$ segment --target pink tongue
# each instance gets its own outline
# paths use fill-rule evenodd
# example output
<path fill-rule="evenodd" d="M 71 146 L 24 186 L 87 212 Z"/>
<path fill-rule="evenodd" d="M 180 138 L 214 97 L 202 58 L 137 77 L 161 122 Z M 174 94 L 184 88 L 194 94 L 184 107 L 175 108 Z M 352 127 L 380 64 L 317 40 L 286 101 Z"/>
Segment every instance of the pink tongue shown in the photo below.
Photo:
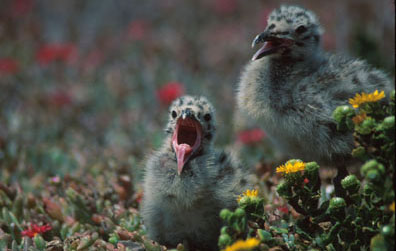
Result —
<path fill-rule="evenodd" d="M 188 155 L 191 151 L 192 150 L 191 147 L 187 144 L 181 144 L 176 147 L 176 155 L 177 159 L 178 173 L 180 175 L 182 171 L 186 159 L 186 155 Z"/>
<path fill-rule="evenodd" d="M 263 43 L 265 44 L 253 55 L 252 59 L 253 61 L 257 59 L 260 55 L 261 54 L 267 50 L 271 49 L 272 45 L 273 44 L 269 41 Z"/>

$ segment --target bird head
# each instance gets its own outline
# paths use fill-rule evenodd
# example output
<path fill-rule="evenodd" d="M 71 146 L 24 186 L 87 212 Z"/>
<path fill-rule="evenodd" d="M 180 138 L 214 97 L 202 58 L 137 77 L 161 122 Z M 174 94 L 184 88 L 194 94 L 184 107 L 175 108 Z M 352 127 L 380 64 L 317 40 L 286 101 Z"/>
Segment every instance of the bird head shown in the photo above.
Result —
<path fill-rule="evenodd" d="M 320 24 L 315 14 L 312 12 L 298 6 L 292 6 L 282 5 L 281 7 L 272 11 L 268 17 L 267 26 L 264 31 L 256 36 L 252 43 L 252 47 L 263 42 L 263 46 L 253 55 L 252 60 L 254 61 L 266 56 L 277 57 L 286 57 L 299 59 L 301 58 L 308 57 L 320 47 L 320 39 L 323 32 Z"/>
<path fill-rule="evenodd" d="M 186 163 L 201 154 L 210 147 L 215 131 L 214 109 L 207 99 L 203 97 L 183 96 L 172 103 L 169 110 L 169 121 L 166 132 L 172 135 L 171 138 L 171 147 L 175 153 L 177 160 L 178 174 L 180 175 Z"/>

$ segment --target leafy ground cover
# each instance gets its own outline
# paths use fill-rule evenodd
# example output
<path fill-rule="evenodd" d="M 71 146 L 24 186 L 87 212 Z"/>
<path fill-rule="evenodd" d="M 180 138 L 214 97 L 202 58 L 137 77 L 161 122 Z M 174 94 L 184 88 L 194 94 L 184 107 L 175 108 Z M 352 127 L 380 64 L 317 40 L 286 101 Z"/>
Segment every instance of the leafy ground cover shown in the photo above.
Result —
<path fill-rule="evenodd" d="M 280 4 L 276 1 L 240 1 L 236 0 L 172 1 L 80 1 L 4 0 L 0 5 L 0 249 L 53 250 L 140 250 L 144 247 L 148 250 L 166 249 L 146 238 L 138 210 L 142 194 L 140 183 L 146 155 L 162 143 L 167 107 L 174 98 L 184 93 L 207 96 L 217 109 L 218 133 L 216 141 L 219 146 L 233 145 L 239 150 L 244 161 L 257 175 L 257 191 L 251 191 L 241 196 L 238 211 L 222 213 L 225 223 L 219 241 L 219 248 L 251 248 L 280 250 L 305 248 L 322 249 L 361 245 L 368 247 L 374 242 L 378 245 L 393 245 L 388 240 L 395 235 L 388 226 L 394 210 L 389 178 L 393 175 L 394 146 L 391 115 L 394 108 L 375 107 L 374 113 L 366 108 L 340 108 L 335 116 L 339 121 L 339 130 L 356 130 L 355 158 L 361 159 L 363 166 L 350 167 L 355 176 L 344 182 L 350 191 L 345 199 L 331 200 L 333 169 L 321 166 L 317 177 L 315 163 L 303 162 L 304 170 L 283 175 L 275 173 L 276 167 L 283 164 L 285 168 L 299 162 L 280 160 L 270 146 L 264 132 L 249 122 L 247 128 L 233 128 L 234 88 L 242 67 L 251 58 L 250 41 L 264 27 L 267 14 Z M 316 11 L 326 31 L 323 43 L 328 50 L 345 52 L 363 58 L 394 76 L 394 23 L 394 3 L 385 0 L 362 4 L 357 1 L 339 1 L 305 1 L 301 4 Z M 330 209 L 330 205 L 335 206 L 340 214 L 344 208 L 350 217 L 341 223 Z M 360 233 L 342 233 L 343 225 L 358 225 Z M 359 243 L 347 243 L 338 236 L 358 236 Z M 312 231 L 302 228 L 311 223 Z M 353 13 L 343 17 L 338 13 Z M 380 208 L 378 215 L 372 208 Z M 308 217 L 307 212 L 318 215 Z M 301 204 L 303 199 L 310 203 Z"/>

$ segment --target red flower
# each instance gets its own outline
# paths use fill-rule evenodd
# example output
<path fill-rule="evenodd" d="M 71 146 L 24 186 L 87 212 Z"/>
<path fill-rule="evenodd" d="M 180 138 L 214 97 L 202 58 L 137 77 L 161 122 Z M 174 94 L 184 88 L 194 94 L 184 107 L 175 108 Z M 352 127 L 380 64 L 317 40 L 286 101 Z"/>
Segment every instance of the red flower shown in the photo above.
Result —
<path fill-rule="evenodd" d="M 259 128 L 254 128 L 256 129 L 252 129 L 239 132 L 237 136 L 237 140 L 242 143 L 245 144 L 252 144 L 257 143 L 263 140 L 266 136 L 265 132 Z"/>
<path fill-rule="evenodd" d="M 50 93 L 49 100 L 50 98 L 49 102 L 54 105 L 58 107 L 63 107 L 68 105 L 72 103 L 72 98 L 70 94 L 68 92 L 60 90 L 58 90 L 51 94 Z"/>
<path fill-rule="evenodd" d="M 161 103 L 165 105 L 169 105 L 172 101 L 184 94 L 184 87 L 181 83 L 177 82 L 169 82 L 160 88 L 157 92 L 158 99 L 159 99 Z"/>
<path fill-rule="evenodd" d="M 0 75 L 5 74 L 15 74 L 19 69 L 19 65 L 17 61 L 11 58 L 0 58 Z"/>
<path fill-rule="evenodd" d="M 36 56 L 37 61 L 42 65 L 47 65 L 52 62 L 56 60 L 65 61 L 63 62 L 73 63 L 77 58 L 77 50 L 76 46 L 70 43 L 60 44 L 55 43 L 53 44 L 47 44 L 40 48 L 37 53 Z"/>
<path fill-rule="evenodd" d="M 237 8 L 237 4 L 235 0 L 216 0 L 214 3 L 214 8 L 217 13 L 222 14 L 229 14 L 233 13 L 236 9 Z"/>
<path fill-rule="evenodd" d="M 11 12 L 14 17 L 18 17 L 26 15 L 32 10 L 33 6 L 33 0 L 13 0 L 11 6 Z"/>
<path fill-rule="evenodd" d="M 283 206 L 276 208 L 281 212 L 285 214 L 288 214 L 289 212 L 289 210 L 287 206 Z"/>
<path fill-rule="evenodd" d="M 31 238 L 35 237 L 37 234 L 41 234 L 46 232 L 52 229 L 52 227 L 48 224 L 40 226 L 39 226 L 36 224 L 31 224 L 31 225 L 28 229 L 21 232 L 22 236 L 27 236 Z"/>
<path fill-rule="evenodd" d="M 128 27 L 128 37 L 133 40 L 144 40 L 145 37 L 149 28 L 149 24 L 144 20 L 135 20 L 131 22 Z"/>
<path fill-rule="evenodd" d="M 303 182 L 306 184 L 310 183 L 309 182 L 309 179 L 307 178 L 305 178 Z"/>

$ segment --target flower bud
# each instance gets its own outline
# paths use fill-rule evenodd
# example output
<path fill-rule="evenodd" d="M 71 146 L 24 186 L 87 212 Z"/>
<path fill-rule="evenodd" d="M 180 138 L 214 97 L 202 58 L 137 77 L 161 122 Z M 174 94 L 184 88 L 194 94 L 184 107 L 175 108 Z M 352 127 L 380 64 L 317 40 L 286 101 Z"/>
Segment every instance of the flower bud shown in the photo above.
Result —
<path fill-rule="evenodd" d="M 346 190 L 351 194 L 354 194 L 358 192 L 360 188 L 360 182 L 356 177 L 355 175 L 349 175 L 345 177 L 341 182 L 342 187 Z"/>
<path fill-rule="evenodd" d="M 279 183 L 277 187 L 277 190 L 278 194 L 282 197 L 289 198 L 293 195 L 292 194 L 291 188 L 288 183 L 283 181 L 284 182 Z"/>
<path fill-rule="evenodd" d="M 389 116 L 387 117 L 383 120 L 382 125 L 384 129 L 393 129 L 395 126 L 395 116 Z"/>
<path fill-rule="evenodd" d="M 218 246 L 223 247 L 230 245 L 232 242 L 232 241 L 231 237 L 227 234 L 221 234 L 218 240 Z"/>
<path fill-rule="evenodd" d="M 374 119 L 369 117 L 367 117 L 362 123 L 357 126 L 356 127 L 356 131 L 361 134 L 363 135 L 367 135 L 371 133 L 374 129 L 376 127 L 376 123 Z"/>
<path fill-rule="evenodd" d="M 335 197 L 333 198 L 332 198 L 329 205 L 329 209 L 333 210 L 334 209 L 341 209 L 346 207 L 346 203 L 344 199 L 340 197 Z"/>
<path fill-rule="evenodd" d="M 352 156 L 355 158 L 362 160 L 364 160 L 365 157 L 366 159 L 366 152 L 364 147 L 360 146 L 352 150 Z"/>
<path fill-rule="evenodd" d="M 241 208 L 237 208 L 235 211 L 234 215 L 238 218 L 241 218 L 245 216 L 245 210 L 244 210 Z"/>
<path fill-rule="evenodd" d="M 230 210 L 226 209 L 222 209 L 220 213 L 220 216 L 223 220 L 227 220 L 228 219 L 232 216 L 232 212 Z"/>
<path fill-rule="evenodd" d="M 343 105 L 345 106 L 338 106 L 334 111 L 332 115 L 332 116 L 337 123 L 337 130 L 341 130 L 344 131 L 352 129 L 354 125 L 351 118 L 355 115 L 355 112 L 353 108 L 347 105 Z"/>
<path fill-rule="evenodd" d="M 345 213 L 346 203 L 344 199 L 340 197 L 335 197 L 330 200 L 329 208 L 328 209 L 331 215 L 341 220 L 341 219 L 345 218 Z"/>
<path fill-rule="evenodd" d="M 382 182 L 381 176 L 378 170 L 370 170 L 367 172 L 366 179 L 375 184 L 378 184 Z"/>
<path fill-rule="evenodd" d="M 355 113 L 353 108 L 347 105 L 342 105 L 344 106 L 338 106 L 334 111 L 332 115 L 335 120 L 339 123 L 341 123 L 344 119 L 348 117 L 352 117 L 354 114 Z"/>
<path fill-rule="evenodd" d="M 319 165 L 315 162 L 308 162 L 310 163 L 306 163 L 305 172 L 305 173 L 309 180 L 314 180 L 318 178 L 319 176 Z"/>
<path fill-rule="evenodd" d="M 220 232 L 222 233 L 220 234 L 228 234 L 228 227 L 226 226 L 224 226 L 222 227 Z"/>
<path fill-rule="evenodd" d="M 362 176 L 367 176 L 368 171 L 373 170 L 378 170 L 380 174 L 381 175 L 385 174 L 385 167 L 381 164 L 379 163 L 375 160 L 368 160 L 361 168 L 361 172 Z"/>

